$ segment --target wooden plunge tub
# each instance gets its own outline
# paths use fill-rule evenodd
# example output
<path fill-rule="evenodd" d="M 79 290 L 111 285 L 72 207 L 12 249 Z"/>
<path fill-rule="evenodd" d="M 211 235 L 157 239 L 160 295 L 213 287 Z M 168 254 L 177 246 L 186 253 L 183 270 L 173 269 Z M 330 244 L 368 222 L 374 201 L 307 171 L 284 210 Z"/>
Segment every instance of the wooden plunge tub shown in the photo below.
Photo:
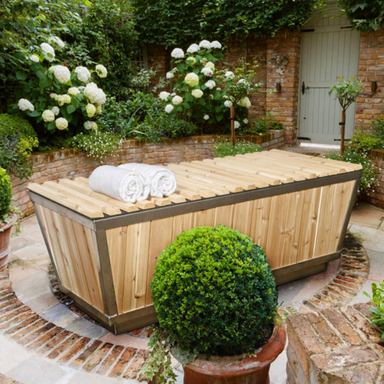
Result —
<path fill-rule="evenodd" d="M 29 192 L 53 264 L 56 270 L 60 288 L 71 296 L 78 306 L 116 334 L 156 322 L 156 316 L 151 299 L 150 284 L 158 256 L 181 232 L 197 226 L 213 226 L 224 224 L 249 236 L 264 248 L 278 285 L 324 270 L 327 262 L 339 256 L 362 171 L 359 165 L 275 150 L 268 152 L 167 165 L 175 174 L 178 185 L 176 193 L 167 198 L 142 201 L 132 204 L 119 201 L 91 190 L 85 177 L 29 185 Z"/>

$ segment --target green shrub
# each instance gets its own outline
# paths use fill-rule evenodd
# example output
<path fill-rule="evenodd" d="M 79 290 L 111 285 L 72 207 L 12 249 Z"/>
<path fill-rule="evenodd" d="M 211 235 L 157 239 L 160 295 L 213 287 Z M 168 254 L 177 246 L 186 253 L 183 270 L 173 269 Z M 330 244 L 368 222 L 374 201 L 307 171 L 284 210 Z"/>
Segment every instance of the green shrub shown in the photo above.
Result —
<path fill-rule="evenodd" d="M 383 331 L 380 339 L 384 340 L 384 281 L 378 284 L 381 286 L 379 288 L 376 283 L 372 283 L 372 297 L 365 291 L 363 292 L 366 296 L 370 298 L 372 303 L 376 306 L 367 308 L 372 312 L 372 316 L 370 318 L 372 324 L 377 326 Z"/>
<path fill-rule="evenodd" d="M 267 341 L 272 333 L 274 317 L 277 310 L 277 292 L 275 282 L 269 265 L 263 250 L 248 237 L 222 225 L 217 227 L 198 227 L 180 234 L 173 243 L 164 250 L 159 258 L 151 286 L 153 301 L 158 316 L 160 328 L 164 329 L 181 350 L 217 355 L 233 355 L 253 352 Z"/>
<path fill-rule="evenodd" d="M 382 145 L 384 142 L 384 119 L 378 118 L 374 120 L 373 120 L 371 128 L 372 132 L 372 134 L 378 138 L 382 141 Z"/>
<path fill-rule="evenodd" d="M 358 150 L 364 150 L 369 152 L 371 150 L 375 148 L 381 148 L 383 147 L 383 143 L 382 139 L 377 136 L 360 132 L 355 135 L 352 138 L 351 142 L 353 147 L 357 149 Z"/>
<path fill-rule="evenodd" d="M 234 155 L 241 154 L 252 153 L 257 152 L 261 152 L 262 150 L 260 146 L 256 144 L 246 141 L 239 141 L 239 139 L 234 147 L 231 142 L 227 141 L 228 142 L 220 142 L 215 144 L 214 149 L 215 153 L 215 157 L 236 156 Z"/>
<path fill-rule="evenodd" d="M 194 135 L 198 133 L 198 129 L 195 124 L 182 120 L 175 116 L 168 114 L 162 110 L 152 110 L 146 117 L 143 122 L 135 128 L 137 131 L 136 136 L 138 140 L 145 140 L 149 142 L 159 142 L 166 138 L 175 139 Z"/>
<path fill-rule="evenodd" d="M 0 167 L 0 225 L 4 219 L 4 215 L 5 216 L 9 213 L 11 201 L 12 199 L 12 187 L 10 181 L 9 175 L 7 174 L 6 170 Z"/>

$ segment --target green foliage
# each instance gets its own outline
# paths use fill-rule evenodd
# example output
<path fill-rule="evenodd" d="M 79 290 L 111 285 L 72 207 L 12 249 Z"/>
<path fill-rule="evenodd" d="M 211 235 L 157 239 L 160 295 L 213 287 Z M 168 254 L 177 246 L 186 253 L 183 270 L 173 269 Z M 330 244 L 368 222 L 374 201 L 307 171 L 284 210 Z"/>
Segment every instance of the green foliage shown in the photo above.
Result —
<path fill-rule="evenodd" d="M 361 179 L 358 191 L 360 198 L 362 194 L 367 194 L 372 191 L 373 193 L 378 184 L 378 171 L 376 166 L 372 162 L 369 158 L 369 153 L 364 149 L 359 149 L 353 145 L 349 145 L 346 149 L 343 156 L 335 152 L 331 152 L 325 155 L 326 158 L 348 162 L 356 164 L 361 164 L 363 168 L 363 175 Z"/>
<path fill-rule="evenodd" d="M 34 148 L 36 148 L 39 144 L 36 133 L 28 121 L 17 115 L 0 114 L 0 166 L 6 170 L 8 174 L 13 174 L 21 179 L 28 179 L 33 173 L 32 162 L 28 160 Z"/>
<path fill-rule="evenodd" d="M 370 32 L 369 31 L 380 30 L 384 25 L 384 2 L 381 0 L 339 0 L 338 2 L 340 7 L 345 10 L 348 18 L 357 30 Z"/>
<path fill-rule="evenodd" d="M 335 92 L 335 100 L 339 100 L 340 106 L 345 112 L 351 104 L 356 101 L 358 95 L 361 91 L 363 87 L 363 83 L 359 82 L 358 80 L 354 78 L 347 80 L 343 77 L 338 77 L 338 82 L 330 88 L 329 95 Z"/>
<path fill-rule="evenodd" d="M 384 340 L 384 281 L 379 283 L 379 288 L 376 283 L 372 283 L 372 298 L 368 293 L 364 291 L 364 294 L 371 299 L 371 302 L 376 305 L 373 307 L 369 307 L 369 309 L 372 313 L 372 316 L 370 318 L 372 324 L 377 326 L 383 331 L 380 339 Z"/>
<path fill-rule="evenodd" d="M 1 225 L 3 221 L 5 216 L 9 213 L 12 197 L 12 188 L 9 176 L 6 171 L 6 170 L 0 167 L 0 223 Z"/>
<path fill-rule="evenodd" d="M 372 121 L 371 131 L 374 136 L 378 138 L 384 143 L 384 119 L 378 118 Z"/>
<path fill-rule="evenodd" d="M 243 133 L 250 134 L 260 134 L 268 132 L 270 130 L 283 130 L 284 126 L 273 116 L 271 112 L 267 112 L 265 117 L 260 118 L 254 122 L 252 126 L 243 130 Z"/>
<path fill-rule="evenodd" d="M 198 227 L 182 233 L 176 239 L 159 257 L 151 285 L 152 297 L 159 321 L 159 326 L 166 331 L 177 347 L 185 351 L 218 355 L 233 355 L 253 352 L 268 340 L 273 328 L 273 322 L 277 309 L 277 292 L 274 278 L 263 250 L 248 237 L 225 226 L 212 227 Z"/>
<path fill-rule="evenodd" d="M 219 157 L 234 156 L 238 154 L 244 154 L 248 153 L 261 152 L 262 150 L 260 146 L 247 141 L 242 140 L 238 140 L 234 147 L 230 141 L 223 142 L 219 142 L 214 145 L 215 157 Z"/>
<path fill-rule="evenodd" d="M 85 9 L 81 23 L 72 23 L 70 18 L 67 23 L 67 28 L 62 36 L 68 43 L 64 56 L 64 60 L 76 66 L 85 64 L 87 65 L 102 64 L 108 68 L 109 76 L 100 83 L 108 94 L 114 96 L 118 99 L 126 99 L 130 92 L 132 76 L 137 70 L 131 60 L 140 53 L 142 47 L 138 45 L 137 33 L 135 29 L 135 22 L 130 13 L 130 1 L 95 0 Z"/>
<path fill-rule="evenodd" d="M 68 143 L 70 147 L 79 149 L 87 153 L 87 156 L 92 157 L 98 160 L 102 163 L 105 157 L 109 155 L 116 156 L 116 152 L 121 149 L 122 140 L 116 136 L 110 133 L 106 132 L 102 132 L 97 130 L 86 133 L 80 133 L 74 136 Z"/>
<path fill-rule="evenodd" d="M 309 18 L 315 9 L 323 5 L 323 0 L 303 0 L 299 1 L 283 0 L 266 1 L 262 0 L 255 0 L 251 2 L 244 0 L 226 0 L 218 1 L 214 0 L 178 1 L 165 0 L 161 1 L 155 0 L 132 0 L 137 24 L 141 39 L 144 43 L 164 45 L 170 47 L 176 45 L 184 46 L 190 42 L 200 40 L 208 36 L 213 39 L 226 40 L 235 36 L 241 39 L 246 38 L 250 33 L 259 36 L 272 36 L 279 31 L 287 28 L 294 29 L 300 28 Z"/>
<path fill-rule="evenodd" d="M 359 132 L 353 136 L 351 141 L 353 146 L 353 147 L 360 151 L 364 151 L 369 152 L 373 149 L 378 148 L 383 148 L 383 140 L 379 137 L 375 135 L 365 133 L 361 132 Z"/>
<path fill-rule="evenodd" d="M 145 140 L 149 142 L 159 142 L 166 138 L 175 139 L 195 135 L 198 133 L 198 129 L 196 125 L 191 122 L 186 121 L 172 115 L 171 116 L 162 110 L 152 110 L 147 115 L 143 122 L 137 126 L 136 132 L 135 134 L 138 140 Z"/>

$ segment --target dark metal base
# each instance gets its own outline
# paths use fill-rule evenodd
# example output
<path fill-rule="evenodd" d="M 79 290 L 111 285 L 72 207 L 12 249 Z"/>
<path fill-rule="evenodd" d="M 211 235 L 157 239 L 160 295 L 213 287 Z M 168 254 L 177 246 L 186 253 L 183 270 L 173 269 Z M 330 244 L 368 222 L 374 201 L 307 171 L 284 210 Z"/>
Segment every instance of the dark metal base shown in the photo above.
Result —
<path fill-rule="evenodd" d="M 156 313 L 153 305 L 131 311 L 123 314 L 111 316 L 106 315 L 90 305 L 74 293 L 69 291 L 59 283 L 60 290 L 69 296 L 74 300 L 76 306 L 100 323 L 104 327 L 112 332 L 116 335 L 120 334 L 142 327 L 154 324 L 158 322 Z M 301 262 L 296 264 L 273 270 L 272 272 L 275 278 L 276 285 L 280 285 L 321 272 L 326 270 L 328 262 L 340 257 L 340 251 L 332 254 Z"/>

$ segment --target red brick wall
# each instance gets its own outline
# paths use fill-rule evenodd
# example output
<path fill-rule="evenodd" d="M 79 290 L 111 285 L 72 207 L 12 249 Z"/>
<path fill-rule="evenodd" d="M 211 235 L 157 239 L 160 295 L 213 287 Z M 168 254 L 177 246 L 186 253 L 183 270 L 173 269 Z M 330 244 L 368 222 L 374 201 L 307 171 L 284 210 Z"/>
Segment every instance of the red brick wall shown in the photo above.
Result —
<path fill-rule="evenodd" d="M 107 157 L 103 163 L 111 165 L 117 165 L 128 162 L 135 162 L 153 164 L 178 163 L 182 161 L 186 161 L 201 160 L 205 158 L 214 158 L 213 146 L 218 137 L 211 135 L 209 136 L 198 136 L 169 141 L 165 141 L 161 143 L 145 143 L 134 140 L 128 140 L 124 142 L 122 150 L 117 153 L 116 157 Z M 13 204 L 18 207 L 26 215 L 33 213 L 33 207 L 28 195 L 27 186 L 29 182 L 40 183 L 51 180 L 56 180 L 61 178 L 88 177 L 95 168 L 101 164 L 89 157 L 83 152 L 70 149 L 65 149 L 54 151 L 32 155 L 34 173 L 29 181 L 21 181 L 14 177 L 12 181 L 13 195 Z M 284 133 L 281 131 L 273 131 L 267 135 L 261 136 L 246 137 L 247 140 L 258 144 L 264 149 L 281 148 L 284 144 Z"/>
<path fill-rule="evenodd" d="M 356 130 L 360 128 L 365 131 L 370 131 L 370 127 L 372 120 L 378 117 L 384 117 L 384 33 L 384 28 L 383 30 L 367 33 L 361 31 L 359 71 L 358 78 L 366 83 L 363 91 L 359 96 L 357 100 L 355 122 Z M 377 82 L 377 91 L 373 93 L 371 88 L 373 80 Z"/>

